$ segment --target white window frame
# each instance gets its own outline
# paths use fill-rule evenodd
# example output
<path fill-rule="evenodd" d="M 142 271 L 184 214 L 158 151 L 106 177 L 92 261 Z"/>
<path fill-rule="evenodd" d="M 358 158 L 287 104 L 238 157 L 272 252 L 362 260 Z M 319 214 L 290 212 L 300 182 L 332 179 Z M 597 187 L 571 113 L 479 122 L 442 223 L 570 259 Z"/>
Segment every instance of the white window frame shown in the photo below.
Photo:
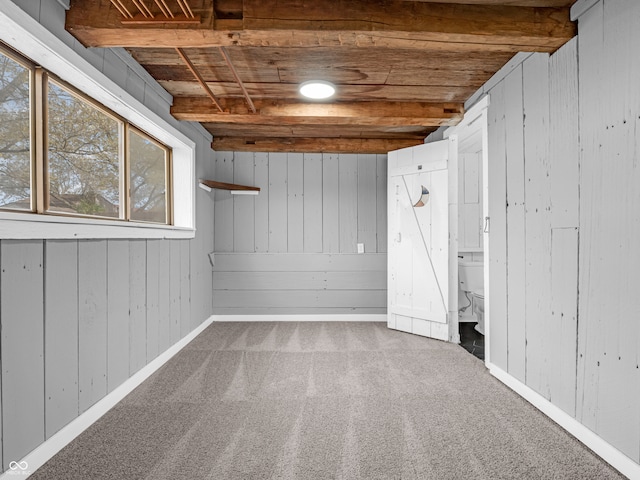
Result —
<path fill-rule="evenodd" d="M 0 239 L 71 239 L 94 238 L 193 238 L 195 234 L 195 143 L 181 132 L 129 94 L 11 1 L 0 0 L 0 39 L 18 52 L 49 71 L 133 124 L 171 149 L 173 161 L 173 225 L 165 225 L 116 221 L 14 212 L 0 212 Z"/>

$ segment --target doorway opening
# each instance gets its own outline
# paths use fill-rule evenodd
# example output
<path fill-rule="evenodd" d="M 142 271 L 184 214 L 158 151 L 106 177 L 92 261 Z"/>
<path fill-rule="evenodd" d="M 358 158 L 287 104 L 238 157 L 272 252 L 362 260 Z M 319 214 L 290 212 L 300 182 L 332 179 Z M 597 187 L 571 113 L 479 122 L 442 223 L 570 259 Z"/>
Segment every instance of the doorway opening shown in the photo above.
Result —
<path fill-rule="evenodd" d="M 445 139 L 454 135 L 458 137 L 458 229 L 458 324 L 461 346 L 477 357 L 486 362 L 488 358 L 489 333 L 488 276 L 488 240 L 489 218 L 487 207 L 487 183 L 488 153 L 487 118 L 488 96 L 485 96 L 467 111 L 460 125 L 447 129 L 444 133 Z"/>

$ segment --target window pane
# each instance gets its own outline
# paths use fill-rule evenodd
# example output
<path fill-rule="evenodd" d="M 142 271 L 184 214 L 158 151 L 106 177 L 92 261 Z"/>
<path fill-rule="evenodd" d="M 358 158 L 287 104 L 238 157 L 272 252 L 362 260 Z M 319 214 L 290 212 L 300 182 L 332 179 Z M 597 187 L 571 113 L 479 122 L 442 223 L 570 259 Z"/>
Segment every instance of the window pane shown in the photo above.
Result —
<path fill-rule="evenodd" d="M 166 172 L 167 150 L 130 129 L 129 140 L 130 185 L 131 199 L 131 219 L 135 220 L 162 223 L 167 223 L 166 206 Z"/>
<path fill-rule="evenodd" d="M 49 172 L 49 211 L 119 218 L 120 192 L 120 171 L 119 140 L 120 122 L 57 85 L 49 81 L 48 90 L 48 150 Z"/>
<path fill-rule="evenodd" d="M 0 207 L 7 208 L 31 210 L 31 166 L 30 101 L 29 93 L 30 77 L 30 70 L 0 52 Z"/>

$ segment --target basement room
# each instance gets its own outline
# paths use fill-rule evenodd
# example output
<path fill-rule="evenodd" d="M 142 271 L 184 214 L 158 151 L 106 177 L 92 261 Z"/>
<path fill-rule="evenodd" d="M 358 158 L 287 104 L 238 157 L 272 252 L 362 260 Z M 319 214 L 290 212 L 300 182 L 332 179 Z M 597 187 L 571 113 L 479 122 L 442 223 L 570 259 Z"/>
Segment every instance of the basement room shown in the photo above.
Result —
<path fill-rule="evenodd" d="M 0 0 L 0 480 L 175 479 L 600 479 L 640 479 L 640 296 L 629 291 L 640 261 L 640 1 L 621 0 Z"/>

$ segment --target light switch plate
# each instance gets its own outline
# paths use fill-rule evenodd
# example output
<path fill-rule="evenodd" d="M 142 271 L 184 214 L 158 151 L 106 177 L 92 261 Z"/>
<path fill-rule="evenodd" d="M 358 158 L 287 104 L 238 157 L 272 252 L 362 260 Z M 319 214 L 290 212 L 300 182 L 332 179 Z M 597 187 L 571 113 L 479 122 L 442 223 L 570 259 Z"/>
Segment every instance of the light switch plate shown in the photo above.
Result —
<path fill-rule="evenodd" d="M 358 243 L 357 246 L 357 253 L 361 254 L 365 252 L 364 245 L 364 243 Z"/>

